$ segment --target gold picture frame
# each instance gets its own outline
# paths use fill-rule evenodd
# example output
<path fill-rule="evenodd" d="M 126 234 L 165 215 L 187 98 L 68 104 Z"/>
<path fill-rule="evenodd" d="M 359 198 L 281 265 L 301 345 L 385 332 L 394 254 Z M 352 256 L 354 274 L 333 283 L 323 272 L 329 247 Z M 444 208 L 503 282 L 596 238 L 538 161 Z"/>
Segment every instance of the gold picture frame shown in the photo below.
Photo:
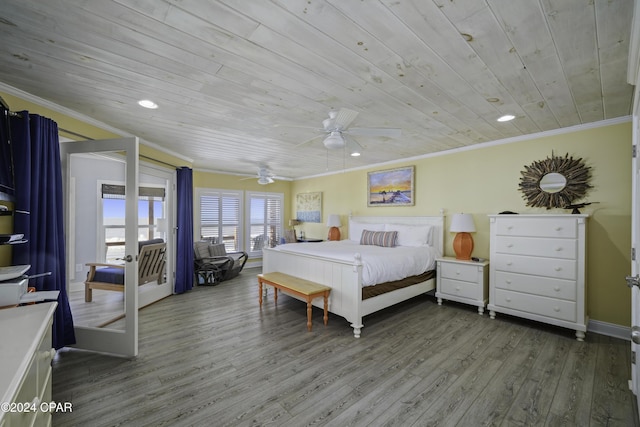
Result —
<path fill-rule="evenodd" d="M 370 172 L 368 174 L 367 197 L 367 205 L 372 207 L 385 206 L 413 206 L 415 203 L 415 193 L 414 186 L 415 166 L 409 166 L 400 168 Z"/>

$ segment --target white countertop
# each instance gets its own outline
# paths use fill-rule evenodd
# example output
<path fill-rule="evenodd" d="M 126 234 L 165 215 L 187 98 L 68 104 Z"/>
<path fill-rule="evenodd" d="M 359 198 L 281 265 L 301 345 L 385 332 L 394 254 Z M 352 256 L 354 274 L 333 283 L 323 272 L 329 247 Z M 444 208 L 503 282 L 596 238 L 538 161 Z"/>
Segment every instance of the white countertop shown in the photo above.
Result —
<path fill-rule="evenodd" d="M 42 337 L 46 332 L 49 322 L 57 306 L 57 302 L 49 302 L 4 309 L 0 310 L 0 402 L 11 402 L 18 390 L 21 380 L 29 366 L 32 358 L 36 351 Z"/>

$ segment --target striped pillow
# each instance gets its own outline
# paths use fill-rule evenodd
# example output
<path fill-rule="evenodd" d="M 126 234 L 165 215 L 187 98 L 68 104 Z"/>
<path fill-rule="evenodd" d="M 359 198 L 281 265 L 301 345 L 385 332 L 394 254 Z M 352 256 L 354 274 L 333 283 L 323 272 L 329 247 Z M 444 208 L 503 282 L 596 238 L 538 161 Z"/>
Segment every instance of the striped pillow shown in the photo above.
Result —
<path fill-rule="evenodd" d="M 366 229 L 362 231 L 360 242 L 361 245 L 375 245 L 385 247 L 395 247 L 397 238 L 397 231 L 371 231 Z"/>

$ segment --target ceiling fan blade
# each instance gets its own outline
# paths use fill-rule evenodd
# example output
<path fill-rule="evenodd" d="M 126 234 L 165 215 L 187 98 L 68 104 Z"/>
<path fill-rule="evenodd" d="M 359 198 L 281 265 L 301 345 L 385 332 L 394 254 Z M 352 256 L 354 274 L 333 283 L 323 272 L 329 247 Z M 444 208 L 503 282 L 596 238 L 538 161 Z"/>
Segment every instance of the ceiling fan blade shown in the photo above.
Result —
<path fill-rule="evenodd" d="M 323 134 L 319 135 L 318 135 L 294 146 L 294 148 L 296 148 L 311 142 L 317 139 L 326 136 Z"/>
<path fill-rule="evenodd" d="M 369 136 L 380 137 L 384 137 L 397 138 L 401 136 L 401 129 L 393 128 L 351 128 L 344 132 L 353 135 Z"/>
<path fill-rule="evenodd" d="M 343 130 L 347 128 L 355 119 L 359 113 L 353 110 L 347 109 L 342 107 L 338 112 L 338 113 L 334 121 L 335 128 L 339 130 Z"/>

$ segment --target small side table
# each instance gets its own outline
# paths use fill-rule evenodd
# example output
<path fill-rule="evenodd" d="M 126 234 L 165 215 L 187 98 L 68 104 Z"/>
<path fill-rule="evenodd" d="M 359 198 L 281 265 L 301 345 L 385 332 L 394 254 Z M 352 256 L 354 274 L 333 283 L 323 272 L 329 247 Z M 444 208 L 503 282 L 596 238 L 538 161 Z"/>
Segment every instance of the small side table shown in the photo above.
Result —
<path fill-rule="evenodd" d="M 452 257 L 445 257 L 436 259 L 437 267 L 437 288 L 435 294 L 439 305 L 442 305 L 442 300 L 445 299 L 477 306 L 479 315 L 484 314 L 484 308 L 488 301 L 488 285 L 489 261 L 479 262 L 458 260 Z"/>

